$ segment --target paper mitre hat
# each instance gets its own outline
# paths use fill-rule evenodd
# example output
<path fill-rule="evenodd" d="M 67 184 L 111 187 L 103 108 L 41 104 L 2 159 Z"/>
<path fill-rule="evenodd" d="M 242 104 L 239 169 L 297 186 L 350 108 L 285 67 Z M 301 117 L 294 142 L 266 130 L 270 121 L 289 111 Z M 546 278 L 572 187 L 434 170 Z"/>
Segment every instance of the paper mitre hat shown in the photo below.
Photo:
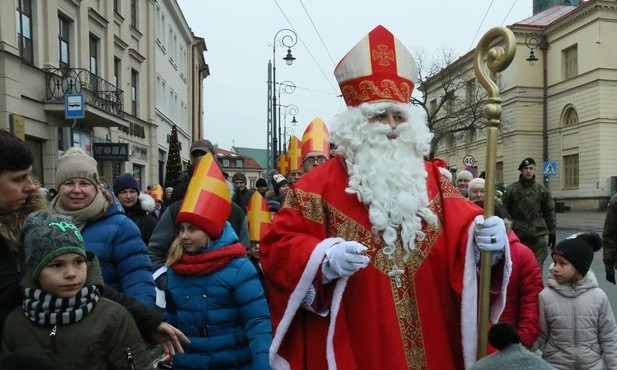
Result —
<path fill-rule="evenodd" d="M 301 148 L 303 144 L 296 136 L 292 136 L 289 141 L 288 149 L 287 153 L 288 167 L 288 172 L 293 171 L 297 171 L 301 170 L 302 166 L 302 152 Z"/>
<path fill-rule="evenodd" d="M 150 194 L 154 200 L 162 200 L 163 198 L 163 190 L 161 186 L 161 185 L 157 184 L 151 191 Z"/>
<path fill-rule="evenodd" d="M 270 210 L 265 200 L 261 194 L 256 190 L 250 198 L 247 207 L 247 219 L 250 241 L 260 241 L 268 231 L 271 225 L 271 215 Z"/>
<path fill-rule="evenodd" d="M 306 157 L 308 153 L 315 151 L 322 152 L 329 159 L 330 146 L 329 137 L 329 131 L 325 123 L 320 117 L 316 117 L 307 127 L 304 132 L 302 139 L 302 158 Z"/>
<path fill-rule="evenodd" d="M 284 153 L 280 153 L 277 159 L 277 172 L 282 174 L 285 175 L 289 172 L 289 167 L 287 155 Z"/>
<path fill-rule="evenodd" d="M 219 167 L 215 161 L 211 153 L 207 153 L 199 162 L 191 178 L 188 188 L 177 217 L 177 222 L 188 222 L 198 227 L 207 233 L 211 238 L 217 238 L 221 236 L 225 224 L 231 211 L 231 198 L 230 191 L 223 175 Z"/>
<path fill-rule="evenodd" d="M 366 102 L 393 101 L 408 104 L 410 100 L 417 74 L 417 68 L 414 60 L 409 50 L 384 27 L 379 25 L 355 45 L 336 66 L 334 73 L 347 106 L 354 107 Z"/>

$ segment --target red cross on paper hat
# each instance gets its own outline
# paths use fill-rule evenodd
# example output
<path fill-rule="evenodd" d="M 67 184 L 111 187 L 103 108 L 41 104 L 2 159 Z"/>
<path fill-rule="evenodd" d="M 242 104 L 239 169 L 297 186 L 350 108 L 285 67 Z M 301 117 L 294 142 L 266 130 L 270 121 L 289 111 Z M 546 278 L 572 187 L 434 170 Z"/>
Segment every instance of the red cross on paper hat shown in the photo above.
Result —
<path fill-rule="evenodd" d="M 299 171 L 302 167 L 302 160 L 301 151 L 302 143 L 296 136 L 292 136 L 289 142 L 287 154 L 288 166 L 288 172 L 293 171 Z"/>
<path fill-rule="evenodd" d="M 367 102 L 393 101 L 406 104 L 410 102 L 411 96 L 417 76 L 417 68 L 413 57 L 408 49 L 389 31 L 384 27 L 379 25 L 355 45 L 336 66 L 334 73 L 347 106 L 354 107 Z"/>
<path fill-rule="evenodd" d="M 316 117 L 306 128 L 302 137 L 302 158 L 304 158 L 311 152 L 322 152 L 329 159 L 330 144 L 329 139 L 329 132 L 325 122 L 320 117 Z"/>

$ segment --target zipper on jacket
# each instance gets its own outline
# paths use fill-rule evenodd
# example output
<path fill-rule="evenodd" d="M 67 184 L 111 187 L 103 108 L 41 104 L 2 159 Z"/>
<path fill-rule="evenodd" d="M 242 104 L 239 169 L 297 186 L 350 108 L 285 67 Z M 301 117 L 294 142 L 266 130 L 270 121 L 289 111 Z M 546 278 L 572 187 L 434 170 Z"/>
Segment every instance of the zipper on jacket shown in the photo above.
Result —
<path fill-rule="evenodd" d="M 49 335 L 51 339 L 52 350 L 55 352 L 56 352 L 57 348 L 56 336 L 57 332 L 57 325 L 54 325 Z"/>
<path fill-rule="evenodd" d="M 126 347 L 125 349 L 127 357 L 127 359 L 128 369 L 133 370 L 134 370 L 133 362 L 133 358 L 132 353 L 130 347 Z"/>

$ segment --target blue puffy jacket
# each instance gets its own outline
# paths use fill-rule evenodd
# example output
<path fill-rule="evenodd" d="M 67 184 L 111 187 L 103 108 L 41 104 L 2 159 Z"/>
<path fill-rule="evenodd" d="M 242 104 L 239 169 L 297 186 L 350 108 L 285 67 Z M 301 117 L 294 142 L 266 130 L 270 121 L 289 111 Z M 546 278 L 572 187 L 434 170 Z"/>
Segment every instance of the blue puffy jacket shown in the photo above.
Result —
<path fill-rule="evenodd" d="M 150 307 L 155 308 L 155 288 L 151 270 L 151 263 L 146 246 L 143 241 L 139 230 L 135 223 L 125 215 L 122 207 L 117 198 L 112 196 L 113 200 L 107 209 L 104 215 L 97 219 L 86 223 L 82 231 L 86 249 L 96 254 L 100 262 L 103 278 L 106 285 L 137 299 Z"/>
<path fill-rule="evenodd" d="M 167 321 L 185 333 L 191 341 L 191 345 L 184 345 L 184 354 L 176 354 L 173 359 L 174 369 L 270 369 L 268 361 L 268 350 L 272 340 L 270 314 L 266 298 L 255 268 L 248 258 L 235 258 L 219 270 L 207 275 L 179 275 L 173 271 L 173 266 L 167 270 L 166 300 L 167 304 Z M 214 241 L 208 251 L 226 247 L 237 242 L 237 236 L 227 221 L 222 237 Z"/>

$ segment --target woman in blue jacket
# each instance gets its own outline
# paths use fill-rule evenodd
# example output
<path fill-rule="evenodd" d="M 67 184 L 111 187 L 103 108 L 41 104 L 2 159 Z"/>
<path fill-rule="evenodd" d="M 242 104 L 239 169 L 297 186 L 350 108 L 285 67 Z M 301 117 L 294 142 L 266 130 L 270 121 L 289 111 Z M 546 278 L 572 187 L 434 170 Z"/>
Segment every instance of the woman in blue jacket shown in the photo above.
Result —
<path fill-rule="evenodd" d="M 99 183 L 96 161 L 80 148 L 75 147 L 67 150 L 58 160 L 55 178 L 55 182 L 58 193 L 51 203 L 52 212 L 71 216 L 83 235 L 87 251 L 93 252 L 99 259 L 105 284 L 138 300 L 151 307 L 155 307 L 155 289 L 151 271 L 151 262 L 147 253 L 147 248 L 135 223 L 125 215 L 122 207 L 117 199 L 109 192 L 101 187 Z"/>
<path fill-rule="evenodd" d="M 179 226 L 179 235 L 170 248 L 167 261 L 166 314 L 168 323 L 175 325 L 189 337 L 191 344 L 184 348 L 185 354 L 177 354 L 172 358 L 173 369 L 269 369 L 268 350 L 272 341 L 270 315 L 265 295 L 254 266 L 246 256 L 246 251 L 227 219 L 231 209 L 230 195 L 219 167 L 212 164 L 213 158 L 208 154 L 200 162 L 192 178 L 177 219 Z M 214 184 L 219 186 L 214 189 L 209 188 Z"/>

